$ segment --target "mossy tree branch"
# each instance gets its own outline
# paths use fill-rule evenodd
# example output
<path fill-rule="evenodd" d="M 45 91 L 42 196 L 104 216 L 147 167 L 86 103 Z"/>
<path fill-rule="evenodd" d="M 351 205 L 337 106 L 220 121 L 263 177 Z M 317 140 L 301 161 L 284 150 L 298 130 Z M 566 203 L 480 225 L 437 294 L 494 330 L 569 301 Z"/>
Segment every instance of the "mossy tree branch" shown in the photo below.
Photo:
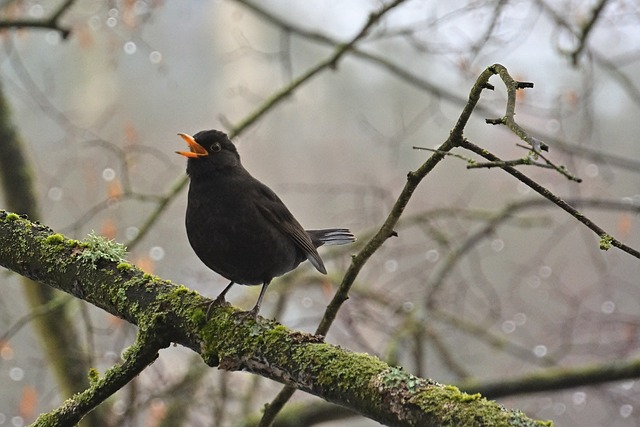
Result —
<path fill-rule="evenodd" d="M 244 319 L 240 321 L 233 307 L 218 307 L 211 310 L 208 322 L 205 314 L 209 301 L 195 292 L 143 272 L 130 264 L 118 260 L 119 253 L 110 254 L 108 242 L 103 247 L 69 239 L 42 225 L 0 210 L 0 265 L 32 279 L 59 289 L 93 304 L 138 326 L 145 334 L 144 342 L 156 343 L 147 347 L 149 357 L 128 359 L 123 366 L 138 360 L 144 367 L 152 360 L 158 348 L 170 341 L 198 352 L 207 364 L 231 371 L 245 370 L 296 388 L 349 408 L 384 424 L 402 426 L 432 426 L 449 425 L 540 426 L 546 423 L 529 419 L 520 412 L 506 410 L 496 403 L 475 395 L 464 394 L 456 388 L 413 376 L 399 367 L 392 367 L 372 356 L 350 352 L 322 341 L 322 337 L 292 331 L 273 321 Z M 120 379 L 128 376 L 113 376 Z"/>
<path fill-rule="evenodd" d="M 90 370 L 91 386 L 84 391 L 75 395 L 71 398 L 66 400 L 62 406 L 47 414 L 43 414 L 30 426 L 35 427 L 68 426 L 76 425 L 84 416 L 138 375 L 157 358 L 159 349 L 169 346 L 169 342 L 163 339 L 161 334 L 154 333 L 148 334 L 145 330 L 140 329 L 135 343 L 125 353 L 123 364 L 117 364 L 109 369 L 101 379 L 95 370 Z"/>

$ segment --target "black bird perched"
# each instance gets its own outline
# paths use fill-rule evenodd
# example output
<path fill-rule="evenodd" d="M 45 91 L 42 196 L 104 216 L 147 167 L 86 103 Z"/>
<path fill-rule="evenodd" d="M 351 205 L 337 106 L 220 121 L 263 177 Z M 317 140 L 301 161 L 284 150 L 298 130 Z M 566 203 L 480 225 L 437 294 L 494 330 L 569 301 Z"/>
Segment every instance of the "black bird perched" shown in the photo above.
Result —
<path fill-rule="evenodd" d="M 307 258 L 320 273 L 327 274 L 326 269 L 316 249 L 323 245 L 339 245 L 355 241 L 354 235 L 347 229 L 304 230 L 277 195 L 268 187 L 253 177 L 242 165 L 236 148 L 224 132 L 214 130 L 197 132 L 193 137 L 182 133 L 178 134 L 189 144 L 190 151 L 176 151 L 187 158 L 187 174 L 191 177 L 186 214 L 186 231 L 191 246 L 202 262 L 216 272 L 231 281 L 216 299 L 217 304 L 225 301 L 225 295 L 234 283 L 245 285 L 263 285 L 255 307 L 248 313 L 256 318 L 264 295 L 271 280 L 294 269 Z"/>

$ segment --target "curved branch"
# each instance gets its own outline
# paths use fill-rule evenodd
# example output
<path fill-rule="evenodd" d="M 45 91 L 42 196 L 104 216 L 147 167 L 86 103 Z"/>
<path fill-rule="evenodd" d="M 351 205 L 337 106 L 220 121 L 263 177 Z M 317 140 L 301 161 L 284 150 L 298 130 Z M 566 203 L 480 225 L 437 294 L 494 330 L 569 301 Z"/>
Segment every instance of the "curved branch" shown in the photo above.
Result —
<path fill-rule="evenodd" d="M 493 68 L 489 67 L 479 77 L 470 92 L 469 99 L 450 134 L 449 138 L 439 147 L 435 151 L 427 161 L 415 171 L 409 172 L 407 176 L 407 181 L 391 210 L 387 218 L 376 234 L 367 242 L 359 253 L 353 258 L 337 291 L 326 310 L 316 332 L 318 334 L 325 335 L 333 322 L 341 306 L 348 298 L 348 294 L 360 271 L 369 258 L 378 250 L 387 239 L 395 235 L 394 229 L 415 190 L 420 183 L 451 150 L 462 143 L 463 137 L 463 131 L 472 113 L 480 98 L 481 91 L 488 88 L 487 84 L 488 80 L 494 73 Z"/>

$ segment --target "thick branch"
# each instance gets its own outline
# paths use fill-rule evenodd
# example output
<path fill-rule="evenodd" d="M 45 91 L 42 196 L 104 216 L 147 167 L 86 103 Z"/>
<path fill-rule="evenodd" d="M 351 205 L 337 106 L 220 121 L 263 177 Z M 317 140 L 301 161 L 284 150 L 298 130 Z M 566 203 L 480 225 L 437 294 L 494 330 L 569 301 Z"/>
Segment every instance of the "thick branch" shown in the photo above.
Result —
<path fill-rule="evenodd" d="M 468 395 L 455 388 L 412 376 L 400 368 L 390 366 L 372 356 L 351 352 L 321 341 L 319 337 L 292 331 L 272 321 L 240 319 L 232 307 L 219 307 L 212 310 L 208 322 L 205 312 L 209 301 L 186 288 L 147 274 L 125 262 L 111 261 L 109 251 L 86 253 L 94 248 L 55 233 L 47 227 L 12 214 L 0 212 L 0 265 L 83 299 L 137 325 L 147 333 L 153 335 L 161 325 L 162 338 L 185 346 L 199 353 L 208 364 L 229 370 L 245 370 L 313 394 L 333 403 L 340 404 L 384 424 L 400 426 L 429 426 L 452 425 L 479 426 L 537 426 L 545 424 L 527 418 L 519 412 L 509 411 L 477 395 Z"/>

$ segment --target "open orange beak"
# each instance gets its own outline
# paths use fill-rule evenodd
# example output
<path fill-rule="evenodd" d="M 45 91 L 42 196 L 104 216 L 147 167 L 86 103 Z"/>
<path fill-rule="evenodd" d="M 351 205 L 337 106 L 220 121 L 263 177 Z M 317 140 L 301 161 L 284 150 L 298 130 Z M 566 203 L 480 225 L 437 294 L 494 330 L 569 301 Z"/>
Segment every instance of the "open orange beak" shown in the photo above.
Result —
<path fill-rule="evenodd" d="M 177 133 L 189 146 L 191 151 L 188 152 L 184 151 L 176 151 L 176 153 L 189 158 L 194 158 L 203 157 L 208 155 L 208 153 L 201 145 L 197 143 L 193 137 L 187 134 L 181 133 Z"/>

